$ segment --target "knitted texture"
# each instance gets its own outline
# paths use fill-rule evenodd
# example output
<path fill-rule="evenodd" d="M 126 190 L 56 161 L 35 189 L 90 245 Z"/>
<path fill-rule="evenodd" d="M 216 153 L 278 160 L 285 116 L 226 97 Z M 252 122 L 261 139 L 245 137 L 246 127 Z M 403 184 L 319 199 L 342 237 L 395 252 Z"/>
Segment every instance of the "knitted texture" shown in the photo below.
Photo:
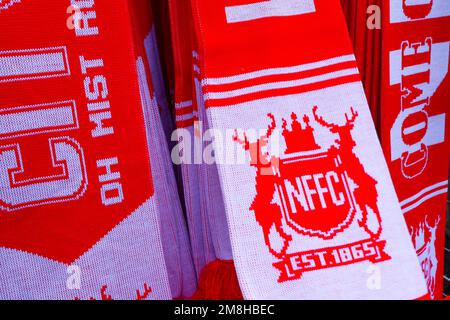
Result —
<path fill-rule="evenodd" d="M 413 299 L 426 294 L 425 282 L 400 209 L 365 98 L 351 44 L 348 37 L 339 1 L 319 0 L 304 1 L 276 0 L 261 2 L 193 0 L 194 20 L 199 48 L 202 94 L 210 127 L 222 133 L 225 142 L 216 144 L 216 155 L 234 154 L 247 156 L 247 164 L 220 163 L 217 167 L 229 226 L 235 266 L 243 295 L 247 299 L 271 299 L 358 298 L 379 299 L 394 298 Z M 382 284 L 376 280 L 378 272 L 382 272 Z"/>
<path fill-rule="evenodd" d="M 145 44 L 151 36 L 150 8 L 146 2 L 121 1 L 79 1 L 65 2 L 55 0 L 43 2 L 14 1 L 0 7 L 0 25 L 4 31 L 0 36 L 0 263 L 0 299 L 165 299 L 192 295 L 196 285 L 187 237 L 175 183 L 163 174 L 157 160 L 164 150 L 151 148 L 155 140 L 165 145 L 158 110 L 149 117 L 148 112 L 156 109 Z M 158 159 L 170 165 L 171 160 Z"/>
<path fill-rule="evenodd" d="M 445 231 L 446 219 L 446 203 L 448 191 L 449 157 L 450 146 L 449 125 L 450 117 L 449 102 L 450 82 L 448 74 L 449 66 L 450 38 L 448 27 L 450 23 L 450 2 L 445 0 L 435 0 L 422 2 L 383 1 L 382 46 L 381 119 L 381 140 L 403 213 L 407 222 L 414 246 L 424 273 L 431 298 L 441 298 L 443 289 Z"/>

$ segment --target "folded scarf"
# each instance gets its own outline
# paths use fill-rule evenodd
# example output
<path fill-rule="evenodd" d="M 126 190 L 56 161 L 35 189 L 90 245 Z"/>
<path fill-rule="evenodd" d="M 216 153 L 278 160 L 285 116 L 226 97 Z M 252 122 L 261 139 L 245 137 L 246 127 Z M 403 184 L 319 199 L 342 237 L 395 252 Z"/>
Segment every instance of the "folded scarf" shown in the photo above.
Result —
<path fill-rule="evenodd" d="M 156 107 L 144 43 L 152 31 L 148 4 L 128 1 L 72 1 L 72 5 L 54 0 L 39 4 L 27 1 L 14 1 L 0 7 L 2 33 L 0 39 L 0 261 L 0 299 L 169 299 L 192 295 L 196 285 L 187 237 L 175 184 L 158 164 L 158 159 L 170 165 L 167 159 L 160 159 L 163 149 L 150 148 L 158 141 L 164 141 L 158 113 L 151 113 Z"/>
<path fill-rule="evenodd" d="M 228 221 L 234 260 L 241 289 L 245 299 L 312 299 L 323 298 L 412 299 L 422 297 L 426 292 L 425 284 L 375 131 L 338 1 L 311 0 L 305 1 L 274 0 L 261 2 L 192 0 L 200 63 L 202 95 L 205 103 L 207 120 L 211 128 L 222 134 L 222 143 L 215 142 L 215 155 L 228 155 L 234 151 L 238 160 L 244 153 L 251 160 L 244 164 L 218 163 L 217 168 Z"/>

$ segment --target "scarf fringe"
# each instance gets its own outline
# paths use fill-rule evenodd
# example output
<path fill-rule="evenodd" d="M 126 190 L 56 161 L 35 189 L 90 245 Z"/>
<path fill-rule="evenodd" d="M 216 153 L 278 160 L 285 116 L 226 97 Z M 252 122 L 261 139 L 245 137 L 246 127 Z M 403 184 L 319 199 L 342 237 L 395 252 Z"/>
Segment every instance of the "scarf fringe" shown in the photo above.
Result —
<path fill-rule="evenodd" d="M 200 276 L 198 288 L 196 292 L 191 299 L 194 300 L 243 300 L 242 292 L 241 292 L 234 265 L 233 260 L 215 260 L 207 265 L 202 271 Z"/>

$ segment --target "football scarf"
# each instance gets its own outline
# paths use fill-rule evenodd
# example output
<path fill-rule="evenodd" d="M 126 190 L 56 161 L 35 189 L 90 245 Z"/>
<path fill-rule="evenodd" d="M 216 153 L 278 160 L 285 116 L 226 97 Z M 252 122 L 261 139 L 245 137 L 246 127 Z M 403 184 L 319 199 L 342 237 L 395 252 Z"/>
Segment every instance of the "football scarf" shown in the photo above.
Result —
<path fill-rule="evenodd" d="M 175 94 L 175 111 L 177 132 L 176 130 L 174 137 L 178 144 L 172 153 L 172 157 L 175 157 L 176 163 L 180 165 L 182 177 L 185 203 L 187 224 L 188 224 L 193 257 L 194 263 L 198 277 L 210 258 L 209 257 L 212 248 L 208 241 L 205 228 L 207 226 L 203 220 L 200 201 L 199 166 L 194 158 L 195 154 L 194 131 L 194 122 L 198 121 L 198 117 L 194 114 L 192 98 L 191 39 L 190 15 L 185 13 L 189 11 L 188 1 L 169 1 L 170 10 L 172 42 L 175 77 L 174 76 Z"/>
<path fill-rule="evenodd" d="M 179 210 L 161 210 L 169 203 L 176 207 L 176 196 L 166 201 L 160 185 L 175 191 L 161 175 L 154 152 L 159 154 L 162 150 L 151 150 L 152 140 L 158 141 L 158 123 L 151 115 L 153 89 L 144 46 L 144 38 L 151 31 L 146 2 L 114 1 L 54 1 L 36 4 L 25 1 L 1 1 L 0 6 L 0 23 L 3 31 L 0 40 L 0 263 L 0 299 L 168 299 L 191 295 L 194 289 L 192 263 L 187 244 L 182 244 L 184 230 Z"/>
<path fill-rule="evenodd" d="M 338 1 L 322 0 L 293 1 L 289 0 L 253 1 L 224 1 L 192 0 L 202 79 L 201 83 L 208 124 L 224 137 L 222 143 L 215 141 L 216 155 L 236 153 L 236 163 L 219 163 L 217 167 L 230 230 L 234 261 L 244 297 L 248 299 L 304 299 L 323 298 L 412 299 L 422 297 L 426 292 L 425 282 L 402 215 L 369 111 Z M 251 160 L 241 165 L 237 158 L 244 154 Z"/>
<path fill-rule="evenodd" d="M 154 90 L 155 98 L 159 104 L 159 111 L 167 142 L 168 140 L 169 142 L 170 136 L 174 129 L 174 124 L 171 109 L 167 97 L 161 60 L 158 47 L 156 27 L 153 25 L 150 33 L 146 37 L 144 43 L 147 56 L 149 60 L 152 81 L 154 85 Z M 151 20 L 153 20 L 153 16 L 152 14 Z"/>
<path fill-rule="evenodd" d="M 233 264 L 227 222 L 216 168 L 212 163 L 207 164 L 203 162 L 203 149 L 208 148 L 209 143 L 205 142 L 204 135 L 208 134 L 206 118 L 202 106 L 202 100 L 201 90 L 197 95 L 197 90 L 200 86 L 198 58 L 196 52 L 191 49 L 196 47 L 196 40 L 192 37 L 193 31 L 191 14 L 186 14 L 191 11 L 189 1 L 171 1 L 170 5 L 172 22 L 171 26 L 174 52 L 175 80 L 175 106 L 176 110 L 178 149 L 174 149 L 177 154 L 182 153 L 181 160 L 181 165 L 187 217 L 190 233 L 193 255 L 199 279 L 199 287 L 193 299 L 242 299 Z"/>
<path fill-rule="evenodd" d="M 448 189 L 449 157 L 450 144 L 449 135 L 449 94 L 450 84 L 448 75 L 449 63 L 450 37 L 448 33 L 450 22 L 450 2 L 446 0 L 422 1 L 383 1 L 383 29 L 381 103 L 381 132 L 383 148 L 400 202 L 401 208 L 407 222 L 415 248 L 425 275 L 431 298 L 442 298 L 443 281 L 446 203 Z"/>
<path fill-rule="evenodd" d="M 201 84 L 201 74 L 200 61 L 198 53 L 198 44 L 194 40 L 194 46 L 196 50 L 193 53 L 194 84 L 195 92 L 194 106 L 198 111 L 199 122 L 196 128 L 196 136 L 203 137 L 201 142 L 203 159 L 199 174 L 201 202 L 203 211 L 206 215 L 203 220 L 207 223 L 207 227 L 214 249 L 214 257 L 204 269 L 199 280 L 199 287 L 193 299 L 222 300 L 242 300 L 242 295 L 237 278 L 233 260 L 229 229 L 219 177 L 214 154 L 214 142 L 216 137 L 213 131 L 211 131 L 205 108 Z"/>
<path fill-rule="evenodd" d="M 342 8 L 347 21 L 347 25 L 350 37 L 351 38 L 359 70 L 374 123 L 378 132 L 380 128 L 380 111 L 381 70 L 381 37 L 382 33 L 381 26 L 381 18 L 383 1 L 379 0 L 368 0 L 364 1 L 356 0 L 341 0 Z"/>
<path fill-rule="evenodd" d="M 158 45 L 158 51 L 162 73 L 162 77 L 165 81 L 164 87 L 166 95 L 165 99 L 169 102 L 169 106 L 171 109 L 172 116 L 174 117 L 174 107 L 173 103 L 174 97 L 174 63 L 172 54 L 173 54 L 171 34 L 171 23 L 169 5 L 169 1 L 154 0 L 150 0 L 154 14 L 154 18 L 156 33 L 156 37 Z M 174 121 L 170 126 L 174 127 Z M 170 138 L 169 134 L 168 138 Z"/>
<path fill-rule="evenodd" d="M 152 79 L 148 81 L 152 91 L 146 90 L 149 86 L 140 86 L 141 99 L 145 102 L 144 111 L 144 117 L 147 129 L 147 134 L 150 158 L 153 166 L 154 180 L 160 219 L 162 243 L 173 297 L 180 298 L 190 297 L 196 287 L 196 279 L 190 253 L 190 245 L 183 214 L 177 191 L 177 187 L 166 137 L 167 131 L 163 130 L 164 117 L 169 122 L 171 117 L 168 107 L 159 102 L 158 96 L 165 100 L 160 63 L 156 44 L 155 27 L 149 35 L 144 34 L 140 35 L 137 30 L 133 33 L 136 38 L 135 43 L 139 43 L 139 39 L 145 38 L 144 45 L 149 62 Z M 153 17 L 149 6 L 144 3 L 139 6 L 132 6 L 136 11 L 133 16 L 140 17 L 134 21 L 147 22 L 151 24 Z M 138 59 L 138 71 L 139 79 L 145 79 L 145 73 L 139 73 L 140 62 Z M 155 82 L 160 84 L 154 86 Z M 172 128 L 170 124 L 167 128 Z"/>

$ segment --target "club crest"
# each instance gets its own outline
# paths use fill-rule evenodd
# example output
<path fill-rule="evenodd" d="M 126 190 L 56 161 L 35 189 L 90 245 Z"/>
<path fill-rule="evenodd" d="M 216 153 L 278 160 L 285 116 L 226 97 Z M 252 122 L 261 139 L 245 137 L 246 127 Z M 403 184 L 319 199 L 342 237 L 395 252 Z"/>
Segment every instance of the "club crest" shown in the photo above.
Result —
<path fill-rule="evenodd" d="M 256 220 L 261 227 L 267 248 L 274 257 L 281 260 L 273 265 L 282 271 L 279 282 L 300 278 L 302 272 L 332 267 L 368 260 L 373 262 L 386 260 L 390 258 L 384 251 L 385 241 L 381 241 L 382 221 L 377 204 L 378 200 L 377 181 L 368 174 L 354 151 L 356 144 L 352 136 L 352 131 L 359 114 L 351 108 L 350 115 L 345 114 L 345 122 L 341 124 L 330 123 L 318 114 L 318 106 L 312 109 L 314 121 L 337 138 L 331 146 L 325 149 L 321 147 L 311 123 L 311 118 L 304 114 L 301 124 L 297 114 L 292 113 L 289 126 L 287 120 L 282 119 L 282 133 L 286 146 L 284 153 L 278 157 L 269 154 L 267 146 L 272 135 L 277 126 L 275 118 L 271 113 L 267 116 L 272 120 L 266 132 L 252 143 L 245 133 L 240 135 L 237 129 L 233 139 L 249 152 L 252 166 L 256 168 L 255 188 L 256 195 L 249 209 L 254 212 Z M 293 238 L 292 231 L 298 234 L 327 241 L 346 231 L 356 218 L 358 226 L 369 236 L 361 241 L 338 247 L 321 248 L 319 251 L 303 252 L 291 254 L 288 250 Z M 275 232 L 282 241 L 283 245 L 273 246 L 270 235 Z M 302 261 L 306 255 L 316 257 L 308 262 Z M 301 261 L 294 266 L 292 260 Z"/>

